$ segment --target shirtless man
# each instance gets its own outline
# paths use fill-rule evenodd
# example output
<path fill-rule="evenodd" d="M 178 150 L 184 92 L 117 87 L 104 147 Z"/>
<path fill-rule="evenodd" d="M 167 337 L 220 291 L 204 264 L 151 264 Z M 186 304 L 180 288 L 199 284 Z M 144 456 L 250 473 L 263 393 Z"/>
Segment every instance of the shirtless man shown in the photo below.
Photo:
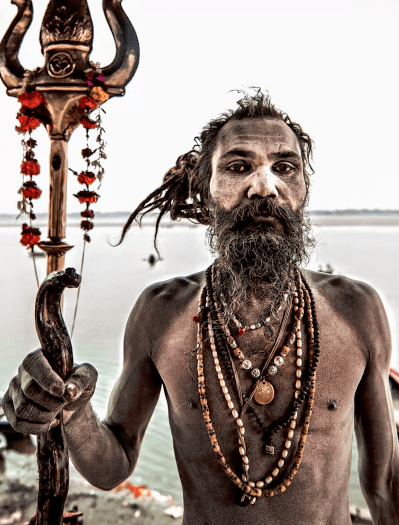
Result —
<path fill-rule="evenodd" d="M 57 424 L 56 415 L 63 409 L 68 448 L 74 465 L 92 484 L 108 491 L 132 474 L 137 461 L 140 445 L 163 385 L 167 399 L 176 460 L 182 483 L 184 499 L 184 525 L 294 525 L 350 525 L 347 493 L 353 428 L 358 440 L 360 481 L 375 524 L 399 525 L 399 453 L 388 383 L 391 343 L 387 319 L 378 295 L 368 285 L 338 276 L 298 269 L 306 257 L 306 248 L 312 242 L 304 212 L 309 186 L 309 162 L 312 144 L 308 135 L 260 93 L 240 100 L 238 109 L 212 121 L 203 131 L 194 149 L 181 157 L 165 177 L 163 185 L 139 206 L 126 225 L 123 236 L 137 214 L 157 208 L 171 213 L 172 218 L 187 217 L 210 226 L 210 244 L 219 256 L 212 270 L 155 284 L 144 291 L 133 309 L 126 328 L 123 371 L 113 391 L 105 421 L 100 423 L 88 402 L 94 390 L 96 371 L 89 365 L 78 366 L 65 385 L 50 368 L 39 349 L 26 357 L 3 399 L 4 411 L 16 431 L 39 434 Z"/>

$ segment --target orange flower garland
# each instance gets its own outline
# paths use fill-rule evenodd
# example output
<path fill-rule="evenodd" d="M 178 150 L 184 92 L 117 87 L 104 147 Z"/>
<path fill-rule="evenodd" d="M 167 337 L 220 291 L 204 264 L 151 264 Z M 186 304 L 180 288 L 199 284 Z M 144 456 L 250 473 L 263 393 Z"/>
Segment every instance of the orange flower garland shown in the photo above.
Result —
<path fill-rule="evenodd" d="M 100 73 L 92 69 L 86 75 L 88 90 L 87 94 L 81 97 L 76 108 L 77 121 L 85 128 L 87 145 L 82 151 L 82 156 L 86 163 L 86 169 L 78 173 L 71 170 L 77 177 L 78 183 L 84 185 L 85 189 L 80 191 L 75 195 L 81 203 L 86 204 L 86 209 L 80 213 L 83 219 L 80 225 L 84 232 L 84 240 L 89 242 L 90 238 L 87 233 L 95 226 L 92 221 L 95 213 L 90 209 L 90 205 L 98 202 L 99 194 L 90 190 L 89 186 L 98 180 L 100 186 L 104 172 L 101 162 L 106 158 L 103 136 L 104 130 L 102 126 L 100 104 L 106 101 L 109 97 L 103 84 L 104 80 Z M 18 94 L 18 100 L 21 105 L 17 115 L 18 123 L 16 131 L 22 134 L 29 134 L 28 139 L 22 139 L 24 153 L 20 171 L 23 176 L 23 181 L 19 191 L 22 197 L 17 206 L 21 214 L 26 214 L 29 218 L 30 224 L 23 223 L 21 237 L 21 243 L 31 250 L 40 240 L 40 230 L 32 226 L 32 222 L 36 217 L 33 211 L 33 201 L 41 197 L 42 191 L 33 180 L 33 176 L 40 175 L 40 163 L 36 160 L 34 150 L 37 144 L 30 134 L 41 124 L 51 124 L 44 96 L 38 91 L 28 85 L 25 92 Z M 96 142 L 98 147 L 92 151 L 88 144 L 90 130 L 97 130 Z M 99 109 L 95 119 L 88 117 L 94 109 Z"/>
<path fill-rule="evenodd" d="M 23 182 L 19 192 L 22 196 L 22 200 L 18 202 L 17 206 L 21 214 L 23 213 L 29 216 L 30 225 L 23 224 L 21 234 L 21 244 L 31 250 L 40 240 L 40 230 L 32 226 L 32 221 L 36 218 L 33 209 L 33 200 L 38 199 L 41 195 L 42 191 L 32 179 L 32 177 L 40 174 L 40 165 L 35 158 L 34 149 L 38 143 L 31 136 L 32 131 L 39 126 L 46 112 L 46 102 L 42 94 L 34 90 L 30 89 L 25 92 L 19 94 L 18 100 L 21 104 L 17 117 L 19 124 L 16 128 L 17 132 L 24 134 L 28 133 L 29 137 L 27 140 L 23 139 L 22 144 L 24 148 L 24 155 L 20 170 L 23 177 L 29 177 L 29 180 Z"/>

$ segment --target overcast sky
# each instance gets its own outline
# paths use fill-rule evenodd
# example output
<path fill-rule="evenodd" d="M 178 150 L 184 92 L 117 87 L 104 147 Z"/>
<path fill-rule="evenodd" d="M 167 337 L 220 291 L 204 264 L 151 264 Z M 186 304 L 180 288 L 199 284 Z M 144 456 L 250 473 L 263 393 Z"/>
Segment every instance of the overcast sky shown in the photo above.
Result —
<path fill-rule="evenodd" d="M 140 65 L 123 98 L 115 98 L 104 105 L 109 158 L 106 162 L 106 177 L 100 191 L 101 199 L 94 208 L 103 211 L 130 210 L 160 183 L 163 175 L 179 155 L 192 147 L 194 138 L 208 121 L 227 109 L 234 108 L 237 95 L 228 91 L 253 85 L 268 90 L 275 104 L 303 126 L 315 141 L 313 188 L 310 209 L 377 208 L 399 208 L 398 118 L 399 114 L 398 56 L 399 14 L 397 0 L 240 0 L 124 0 L 123 5 L 137 31 L 141 47 Z M 1 166 L 0 212 L 14 213 L 21 179 L 19 172 L 21 157 L 20 137 L 14 131 L 17 100 L 8 96 L 0 84 L 1 125 L 0 130 Z M 114 54 L 113 40 L 101 10 L 101 0 L 89 0 L 95 31 L 94 50 L 90 58 L 104 66 L 111 62 Z M 33 0 L 36 15 L 21 49 L 20 59 L 23 66 L 32 69 L 43 64 L 38 37 L 39 29 L 46 4 L 45 0 Z M 35 180 L 46 193 L 36 204 L 36 211 L 47 211 L 48 179 L 48 140 L 43 128 L 33 135 L 39 142 L 38 159 L 43 166 L 43 173 Z M 77 130 L 70 141 L 70 166 L 77 171 L 83 166 L 80 155 L 84 140 L 82 132 Z M 0 6 L 0 33 L 4 34 L 16 11 L 16 7 L 6 0 L 2 0 Z M 69 197 L 68 212 L 79 211 L 80 207 L 73 197 Z M 69 196 L 80 188 L 72 175 L 69 186 Z"/>

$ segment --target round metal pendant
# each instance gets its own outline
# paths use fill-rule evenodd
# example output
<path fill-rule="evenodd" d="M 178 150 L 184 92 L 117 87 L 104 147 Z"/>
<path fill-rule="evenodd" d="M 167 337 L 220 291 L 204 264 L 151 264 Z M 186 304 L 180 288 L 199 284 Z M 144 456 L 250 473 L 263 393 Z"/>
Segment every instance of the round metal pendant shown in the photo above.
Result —
<path fill-rule="evenodd" d="M 275 394 L 273 386 L 268 382 L 264 380 L 259 380 L 256 385 L 254 396 L 256 402 L 261 405 L 265 405 L 270 403 L 274 398 Z"/>

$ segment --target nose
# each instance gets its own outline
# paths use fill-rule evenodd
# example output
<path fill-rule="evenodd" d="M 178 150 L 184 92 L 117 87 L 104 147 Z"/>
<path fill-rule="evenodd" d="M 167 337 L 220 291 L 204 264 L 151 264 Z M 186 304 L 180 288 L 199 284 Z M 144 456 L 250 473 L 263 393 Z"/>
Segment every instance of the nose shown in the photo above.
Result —
<path fill-rule="evenodd" d="M 257 197 L 277 199 L 278 195 L 277 185 L 278 179 L 268 168 L 264 168 L 256 171 L 251 178 L 249 187 L 247 191 L 247 196 L 249 199 L 253 199 Z"/>

